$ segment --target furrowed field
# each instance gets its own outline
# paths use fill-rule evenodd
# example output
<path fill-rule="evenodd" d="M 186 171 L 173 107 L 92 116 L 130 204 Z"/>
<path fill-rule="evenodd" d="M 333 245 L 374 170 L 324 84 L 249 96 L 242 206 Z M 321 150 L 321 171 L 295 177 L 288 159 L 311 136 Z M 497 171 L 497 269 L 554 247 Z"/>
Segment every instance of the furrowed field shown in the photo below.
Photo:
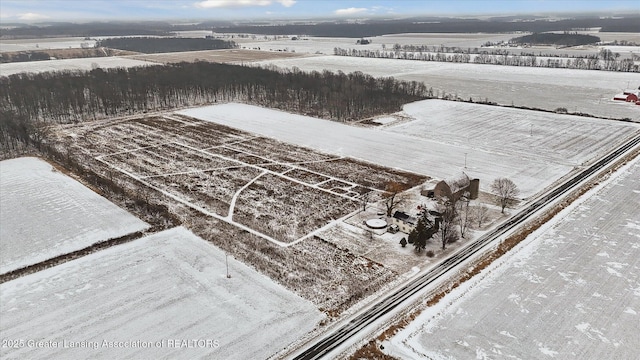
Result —
<path fill-rule="evenodd" d="M 89 246 L 95 243 L 118 237 L 146 229 L 148 225 L 66 175 L 62 174 L 44 161 L 34 158 L 20 158 L 0 162 L 2 173 L 0 180 L 0 239 L 1 274 Z"/>
<path fill-rule="evenodd" d="M 53 268 L 23 277 L 0 285 L 2 327 L 0 333 L 3 339 L 19 339 L 60 343 L 57 348 L 30 346 L 2 349 L 3 358 L 89 358 L 100 359 L 125 358 L 170 358 L 189 359 L 207 357 L 231 359 L 266 358 L 277 352 L 313 329 L 323 316 L 312 303 L 303 299 L 233 258 L 228 259 L 230 278 L 226 276 L 226 258 L 224 252 L 199 238 L 184 228 L 178 227 L 84 257 Z M 138 344 L 126 346 L 108 345 L 117 342 Z M 85 346 L 67 345 L 85 342 Z M 181 340 L 191 341 L 185 347 Z"/>

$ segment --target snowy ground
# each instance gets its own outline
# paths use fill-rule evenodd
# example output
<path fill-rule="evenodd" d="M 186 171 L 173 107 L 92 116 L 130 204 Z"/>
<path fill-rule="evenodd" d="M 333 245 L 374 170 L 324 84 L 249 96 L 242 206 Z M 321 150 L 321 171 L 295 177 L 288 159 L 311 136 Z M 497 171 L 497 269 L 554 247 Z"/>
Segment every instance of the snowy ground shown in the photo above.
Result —
<path fill-rule="evenodd" d="M 493 46 L 483 47 L 487 42 L 496 43 L 507 42 L 511 39 L 525 34 L 473 33 L 403 33 L 369 37 L 365 37 L 372 42 L 365 45 L 355 43 L 361 38 L 301 37 L 295 41 L 291 39 L 294 35 L 276 39 L 270 36 L 258 35 L 245 38 L 233 37 L 234 41 L 244 48 L 314 54 L 334 55 L 334 48 L 348 48 L 360 50 L 392 50 L 395 45 L 406 46 L 404 45 L 459 48 L 465 51 L 491 51 L 496 49 L 505 50 L 512 54 L 534 54 L 539 57 L 543 55 L 550 55 L 564 60 L 568 57 L 584 57 L 598 54 L 600 50 L 607 48 L 620 54 L 622 59 L 631 58 L 633 54 L 638 54 L 638 46 L 589 45 L 570 47 L 559 47 L 542 45 L 525 47 Z M 600 37 L 603 42 L 609 43 L 615 40 L 619 41 L 640 42 L 640 33 L 615 33 L 611 32 L 601 33 L 597 31 L 583 31 L 582 33 Z"/>
<path fill-rule="evenodd" d="M 490 228 L 504 220 L 509 215 L 501 214 L 500 207 L 487 203 L 487 218 L 480 227 L 475 220 L 470 224 L 464 237 L 455 242 L 447 244 L 443 251 L 439 234 L 437 232 L 431 239 L 427 241 L 425 249 L 417 253 L 413 245 L 408 243 L 404 248 L 399 244 L 402 238 L 407 239 L 408 234 L 400 232 L 394 233 L 387 232 L 387 229 L 372 229 L 366 226 L 365 221 L 372 219 L 383 219 L 388 225 L 392 222 L 390 218 L 386 217 L 383 204 L 379 203 L 367 207 L 366 211 L 358 211 L 344 221 L 317 234 L 321 238 L 327 240 L 342 249 L 348 249 L 351 253 L 363 256 L 373 261 L 381 264 L 399 274 L 411 274 L 430 267 L 446 258 L 463 246 L 467 246 L 469 241 L 483 235 Z M 403 193 L 404 199 L 398 209 L 417 217 L 417 206 L 432 206 L 435 202 L 420 195 L 420 188 L 416 187 Z M 476 201 L 470 201 L 470 214 L 474 214 L 479 203 L 487 201 L 481 198 Z"/>
<path fill-rule="evenodd" d="M 119 57 L 99 57 L 97 58 L 82 58 L 38 61 L 30 62 L 21 62 L 0 64 L 0 76 L 8 76 L 14 74 L 25 72 L 30 73 L 36 73 L 53 71 L 74 70 L 89 71 L 96 67 L 103 68 L 117 68 L 121 67 L 125 68 L 141 66 L 159 65 L 156 63 Z"/>
<path fill-rule="evenodd" d="M 269 64 L 284 68 L 296 67 L 303 71 L 324 70 L 350 72 L 359 71 L 377 77 L 390 76 L 402 80 L 424 82 L 428 88 L 433 88 L 434 96 L 445 92 L 449 95 L 455 95 L 466 100 L 472 98 L 476 101 L 487 99 L 500 104 L 540 108 L 550 110 L 563 107 L 572 112 L 581 112 L 604 117 L 629 118 L 640 122 L 640 110 L 637 105 L 611 100 L 623 89 L 640 87 L 640 74 L 602 71 L 522 67 L 491 65 L 432 62 L 407 60 L 363 58 L 331 56 L 315 56 L 287 59 L 269 60 L 256 63 L 264 65 Z"/>
<path fill-rule="evenodd" d="M 184 228 L 178 227 L 87 256 L 41 272 L 20 278 L 0 285 L 1 338 L 26 342 L 16 349 L 1 348 L 3 358 L 81 358 L 104 359 L 126 358 L 153 359 L 167 358 L 176 359 L 214 358 L 225 359 L 254 359 L 265 358 L 279 351 L 311 330 L 322 318 L 322 314 L 311 304 L 230 257 L 228 262 L 231 279 L 226 277 L 225 254 L 215 246 L 200 239 Z M 37 348 L 32 340 L 59 344 L 62 348 Z M 148 344 L 146 348 L 127 346 L 119 341 Z M 89 348 L 72 348 L 70 344 L 83 341 Z M 112 348 L 103 342 L 117 342 Z"/>
<path fill-rule="evenodd" d="M 613 148 L 620 138 L 631 132 L 640 130 L 640 127 L 620 122 L 604 121 L 598 119 L 498 107 L 434 100 L 432 101 L 411 103 L 404 106 L 404 113 L 415 120 L 386 128 L 390 131 L 469 148 L 468 160 L 469 172 L 473 174 L 474 152 L 483 152 L 507 154 L 528 162 L 533 162 L 542 157 L 553 163 L 569 165 L 580 164 L 593 158 L 594 155 Z"/>
<path fill-rule="evenodd" d="M 510 177 L 520 189 L 522 197 L 529 197 L 569 172 L 575 166 L 605 150 L 616 137 L 620 138 L 638 130 L 637 125 L 551 114 L 541 114 L 529 111 L 434 100 L 427 100 L 405 106 L 405 112 L 416 117 L 416 121 L 407 123 L 396 128 L 378 129 L 364 128 L 242 104 L 228 104 L 183 110 L 178 113 L 274 138 L 278 140 L 319 150 L 331 154 L 356 158 L 392 168 L 399 168 L 437 178 L 451 178 L 463 170 L 480 179 L 481 189 L 487 190 L 491 181 L 499 177 Z M 496 130 L 486 126 L 494 120 L 501 125 Z M 431 129 L 426 127 L 441 122 L 441 126 Z M 454 126 L 462 132 L 457 134 L 449 129 Z M 433 110 L 439 117 L 431 117 Z M 467 157 L 467 167 L 465 170 L 465 153 Z M 530 124 L 534 124 L 532 136 Z"/>
<path fill-rule="evenodd" d="M 19 158 L 0 162 L 0 261 L 0 274 L 86 247 L 95 243 L 145 229 L 148 225 L 69 177 L 56 171 L 51 165 L 37 158 Z"/>
<path fill-rule="evenodd" d="M 56 49 L 81 48 L 84 44 L 84 47 L 94 47 L 97 41 L 93 40 L 86 40 L 81 37 L 71 37 L 67 38 L 49 38 L 27 39 L 5 39 L 0 41 L 0 52 L 27 51 L 35 51 L 47 49 Z"/>
<path fill-rule="evenodd" d="M 549 358 L 572 359 L 637 359 L 640 301 L 640 212 L 640 160 L 637 159 L 622 170 L 619 176 L 602 185 L 599 190 L 590 192 L 559 215 L 557 222 L 547 225 L 529 237 L 521 247 L 501 263 L 484 272 L 478 281 L 473 279 L 447 296 L 435 307 L 428 309 L 384 346 L 386 351 L 400 358 L 465 359 L 474 358 L 487 359 L 544 359 Z"/>

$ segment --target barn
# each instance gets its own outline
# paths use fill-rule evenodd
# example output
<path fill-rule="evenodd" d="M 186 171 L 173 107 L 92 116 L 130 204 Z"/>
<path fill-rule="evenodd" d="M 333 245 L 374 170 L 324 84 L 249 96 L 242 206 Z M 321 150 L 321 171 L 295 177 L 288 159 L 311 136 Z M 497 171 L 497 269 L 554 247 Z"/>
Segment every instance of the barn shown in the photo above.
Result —
<path fill-rule="evenodd" d="M 618 101 L 622 101 L 636 103 L 639 101 L 640 95 L 640 91 L 636 90 L 625 90 L 623 93 L 615 95 L 613 99 L 614 100 Z"/>
<path fill-rule="evenodd" d="M 456 200 L 463 196 L 465 192 L 469 192 L 469 199 L 473 200 L 478 197 L 479 189 L 479 179 L 470 179 L 466 173 L 462 172 L 456 176 L 443 180 L 438 181 L 436 180 L 430 180 L 423 185 L 421 191 L 421 195 L 431 198 L 435 198 L 436 199 L 445 197 L 451 199 Z"/>

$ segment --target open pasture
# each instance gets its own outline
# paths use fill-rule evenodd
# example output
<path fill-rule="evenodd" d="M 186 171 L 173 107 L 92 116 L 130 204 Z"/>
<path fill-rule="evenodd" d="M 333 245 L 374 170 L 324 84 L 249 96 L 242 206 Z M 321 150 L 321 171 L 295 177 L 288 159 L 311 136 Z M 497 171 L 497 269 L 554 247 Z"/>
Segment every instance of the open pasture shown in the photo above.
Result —
<path fill-rule="evenodd" d="M 51 165 L 37 158 L 19 158 L 0 162 L 1 175 L 0 182 L 0 273 L 4 273 L 60 255 L 84 248 L 99 242 L 144 230 L 148 225 L 107 200 L 73 179 L 55 170 Z"/>
<path fill-rule="evenodd" d="M 215 358 L 224 359 L 263 359 L 273 355 L 314 328 L 323 316 L 312 303 L 303 299 L 230 256 L 227 260 L 225 252 L 183 228 L 178 227 L 118 246 L 27 276 L 0 285 L 0 316 L 2 320 L 0 334 L 3 339 L 21 339 L 59 343 L 59 348 L 27 346 L 16 348 L 2 348 L 2 358 L 76 358 L 109 359 L 119 358 L 154 359 L 168 358 L 175 359 Z M 190 341 L 189 346 L 173 346 L 169 341 Z M 108 346 L 115 342 L 128 342 L 137 346 Z M 84 347 L 72 347 L 67 344 L 82 343 L 89 344 Z M 227 262 L 231 277 L 227 279 Z"/>
<path fill-rule="evenodd" d="M 211 123 L 198 120 L 178 114 L 171 114 L 166 116 L 146 117 L 122 121 L 82 124 L 64 129 L 63 136 L 70 136 L 75 146 L 83 148 L 111 171 L 118 171 L 165 195 L 204 214 L 230 223 L 280 245 L 286 246 L 305 238 L 357 209 L 362 195 L 369 192 L 382 193 L 389 181 L 395 181 L 407 188 L 423 182 L 426 177 L 333 156 Z M 331 182 L 337 183 L 341 186 L 326 186 Z"/>

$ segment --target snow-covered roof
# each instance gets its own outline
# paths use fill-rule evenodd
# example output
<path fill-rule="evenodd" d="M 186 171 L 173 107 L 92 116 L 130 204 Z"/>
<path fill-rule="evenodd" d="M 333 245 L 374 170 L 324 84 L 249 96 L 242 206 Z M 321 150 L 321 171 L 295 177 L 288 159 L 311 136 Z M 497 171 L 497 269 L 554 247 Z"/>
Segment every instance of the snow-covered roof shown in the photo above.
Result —
<path fill-rule="evenodd" d="M 403 222 L 414 225 L 418 222 L 416 218 L 409 215 L 404 212 L 400 211 L 395 211 L 393 215 L 393 218 L 395 218 Z"/>
<path fill-rule="evenodd" d="M 460 173 L 452 177 L 445 179 L 445 181 L 449 186 L 451 190 L 452 193 L 455 193 L 461 189 L 468 186 L 470 182 L 470 180 L 466 173 L 462 172 L 460 172 Z"/>
<path fill-rule="evenodd" d="M 625 94 L 621 93 L 622 94 L 617 94 L 614 96 L 614 100 L 626 100 L 628 96 L 629 95 Z"/>
<path fill-rule="evenodd" d="M 431 190 L 435 189 L 436 185 L 442 180 L 433 179 L 431 179 L 423 183 L 423 189 L 427 190 Z"/>

